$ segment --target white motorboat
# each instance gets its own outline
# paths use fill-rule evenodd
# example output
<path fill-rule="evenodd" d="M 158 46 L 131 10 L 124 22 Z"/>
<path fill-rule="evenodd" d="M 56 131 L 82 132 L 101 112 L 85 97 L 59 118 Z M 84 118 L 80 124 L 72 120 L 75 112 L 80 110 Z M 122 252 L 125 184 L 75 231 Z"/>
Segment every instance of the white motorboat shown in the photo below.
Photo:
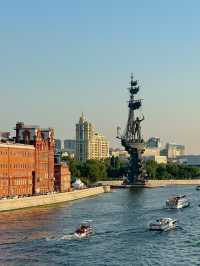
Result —
<path fill-rule="evenodd" d="M 166 207 L 170 209 L 179 209 L 187 207 L 191 204 L 190 203 L 188 199 L 185 195 L 180 196 L 182 195 L 178 196 L 176 196 L 169 198 L 166 202 Z"/>
<path fill-rule="evenodd" d="M 198 185 L 197 187 L 196 185 L 196 190 L 198 190 L 199 192 L 200 188 L 200 185 Z"/>
<path fill-rule="evenodd" d="M 89 221 L 85 222 L 81 224 L 80 225 L 76 230 L 74 233 L 74 236 L 78 238 L 82 238 L 90 236 L 92 233 L 92 228 L 89 222 L 87 222 Z"/>
<path fill-rule="evenodd" d="M 176 228 L 177 221 L 170 218 L 162 218 L 155 221 L 156 222 L 151 222 L 149 225 L 149 230 L 152 231 L 166 231 L 171 230 Z"/>

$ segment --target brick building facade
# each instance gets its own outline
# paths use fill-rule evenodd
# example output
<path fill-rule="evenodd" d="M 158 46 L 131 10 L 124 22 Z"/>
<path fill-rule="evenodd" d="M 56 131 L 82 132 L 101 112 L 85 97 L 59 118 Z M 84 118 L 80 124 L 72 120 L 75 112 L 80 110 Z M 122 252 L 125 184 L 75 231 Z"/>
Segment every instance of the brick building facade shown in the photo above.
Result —
<path fill-rule="evenodd" d="M 63 163 L 59 164 L 55 164 L 55 190 L 59 192 L 69 192 L 71 189 L 71 174 L 67 165 Z"/>
<path fill-rule="evenodd" d="M 55 154 L 55 143 L 54 130 L 50 128 L 46 129 L 42 129 L 38 126 L 25 125 L 21 122 L 16 124 L 16 136 L 13 140 L 4 138 L 0 140 L 0 197 L 5 197 L 9 196 L 43 194 L 50 192 L 57 191 L 61 192 L 70 191 L 71 183 L 71 176 L 68 167 L 62 164 L 54 164 Z"/>
<path fill-rule="evenodd" d="M 34 146 L 30 145 L 17 144 L 11 143 L 0 143 L 0 196 L 2 197 L 10 195 L 32 195 L 33 193 L 32 185 L 33 179 L 33 174 L 35 170 L 35 150 Z"/>
<path fill-rule="evenodd" d="M 52 192 L 54 189 L 54 157 L 55 143 L 54 130 L 50 128 L 46 129 L 42 129 L 37 126 L 28 126 L 20 122 L 16 124 L 16 143 L 22 143 L 26 145 L 33 145 L 35 149 L 35 168 L 33 172 L 32 177 L 33 194 Z"/>
<path fill-rule="evenodd" d="M 0 143 L 0 197 L 6 196 L 23 195 L 43 194 L 54 190 L 54 133 L 53 129 L 41 129 L 37 126 L 27 126 L 22 123 L 17 123 L 16 128 L 16 138 L 12 141 L 3 139 Z"/>

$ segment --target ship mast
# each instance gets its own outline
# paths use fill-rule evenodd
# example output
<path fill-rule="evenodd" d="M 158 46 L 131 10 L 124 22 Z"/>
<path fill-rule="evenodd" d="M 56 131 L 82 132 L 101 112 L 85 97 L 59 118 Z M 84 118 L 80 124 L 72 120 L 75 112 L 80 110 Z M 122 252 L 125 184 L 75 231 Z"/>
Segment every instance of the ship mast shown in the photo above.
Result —
<path fill-rule="evenodd" d="M 144 141 L 142 137 L 141 128 L 141 124 L 144 119 L 144 116 L 140 117 L 137 115 L 137 111 L 142 107 L 142 99 L 136 99 L 136 95 L 137 95 L 140 89 L 139 84 L 138 86 L 138 81 L 133 79 L 133 74 L 131 74 L 131 78 L 129 90 L 130 96 L 128 103 L 129 112 L 128 119 L 124 134 L 121 137 L 119 134 L 119 127 L 118 130 L 118 136 L 121 140 L 121 144 L 130 155 L 130 159 L 128 169 L 128 178 L 130 183 L 135 183 L 142 182 L 143 184 L 145 177 L 144 162 L 142 156 L 145 149 L 145 145 Z"/>

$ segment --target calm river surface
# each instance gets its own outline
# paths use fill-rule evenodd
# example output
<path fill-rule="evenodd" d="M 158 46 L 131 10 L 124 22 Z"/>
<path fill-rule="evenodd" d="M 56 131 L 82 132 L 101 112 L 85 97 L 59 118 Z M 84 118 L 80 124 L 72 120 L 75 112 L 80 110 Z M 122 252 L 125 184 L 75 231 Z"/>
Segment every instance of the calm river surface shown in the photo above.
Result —
<path fill-rule="evenodd" d="M 0 265 L 7 266 L 14 265 L 18 266 L 39 265 L 59 265 L 80 266 L 111 265 L 115 266 L 120 265 L 125 265 L 129 266 L 134 265 L 179 265 L 183 266 L 196 265 L 200 265 L 200 207 L 198 207 L 200 200 L 200 192 L 196 191 L 194 186 L 176 186 L 164 188 L 132 190 L 117 190 L 112 193 L 105 194 L 92 198 L 77 201 L 72 203 L 68 203 L 45 207 L 24 210 L 7 213 L 0 213 Z M 161 217 L 170 217 L 178 219 L 180 227 L 176 230 L 162 233 L 148 232 L 147 225 L 149 221 Z M 172 211 L 166 210 L 163 207 L 167 198 L 176 193 L 187 194 L 191 200 L 192 206 L 181 211 L 173 210 Z M 92 219 L 95 230 L 95 234 L 88 239 L 76 240 L 70 238 L 70 235 L 79 224 L 84 219 Z M 66 235 L 66 240 L 61 238 Z"/>

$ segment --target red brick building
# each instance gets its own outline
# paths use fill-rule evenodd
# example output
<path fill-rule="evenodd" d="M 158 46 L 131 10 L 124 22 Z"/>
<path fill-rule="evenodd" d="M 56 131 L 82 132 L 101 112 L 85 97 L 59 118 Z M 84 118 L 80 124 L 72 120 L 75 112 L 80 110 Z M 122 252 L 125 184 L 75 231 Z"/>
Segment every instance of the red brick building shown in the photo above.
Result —
<path fill-rule="evenodd" d="M 34 146 L 30 145 L 17 144 L 13 143 L 0 143 L 0 197 L 11 195 L 32 195 L 33 191 L 32 187 L 33 179 L 33 174 L 35 170 L 35 150 Z"/>
<path fill-rule="evenodd" d="M 22 143 L 28 145 L 33 145 L 35 148 L 35 168 L 32 174 L 33 193 L 41 193 L 52 192 L 54 189 L 54 157 L 55 143 L 54 130 L 50 128 L 46 129 L 42 129 L 37 126 L 28 126 L 20 122 L 16 124 L 16 143 Z"/>
<path fill-rule="evenodd" d="M 28 126 L 21 122 L 16 124 L 16 137 L 14 142 L 6 141 L 0 143 L 0 196 L 21 195 L 41 194 L 54 191 L 54 129 L 42 129 L 37 126 Z"/>
<path fill-rule="evenodd" d="M 3 197 L 19 195 L 25 195 L 44 194 L 48 192 L 58 191 L 61 192 L 70 191 L 71 185 L 71 176 L 68 167 L 63 164 L 56 164 L 54 168 L 55 146 L 54 130 L 50 128 L 46 129 L 42 129 L 38 126 L 25 125 L 21 122 L 16 124 L 16 137 L 11 141 L 10 137 L 6 139 L 5 133 L 0 142 L 0 197 Z"/>
<path fill-rule="evenodd" d="M 59 192 L 69 192 L 71 189 L 71 174 L 67 165 L 63 163 L 59 164 L 55 164 L 54 172 L 55 174 L 55 190 Z"/>

